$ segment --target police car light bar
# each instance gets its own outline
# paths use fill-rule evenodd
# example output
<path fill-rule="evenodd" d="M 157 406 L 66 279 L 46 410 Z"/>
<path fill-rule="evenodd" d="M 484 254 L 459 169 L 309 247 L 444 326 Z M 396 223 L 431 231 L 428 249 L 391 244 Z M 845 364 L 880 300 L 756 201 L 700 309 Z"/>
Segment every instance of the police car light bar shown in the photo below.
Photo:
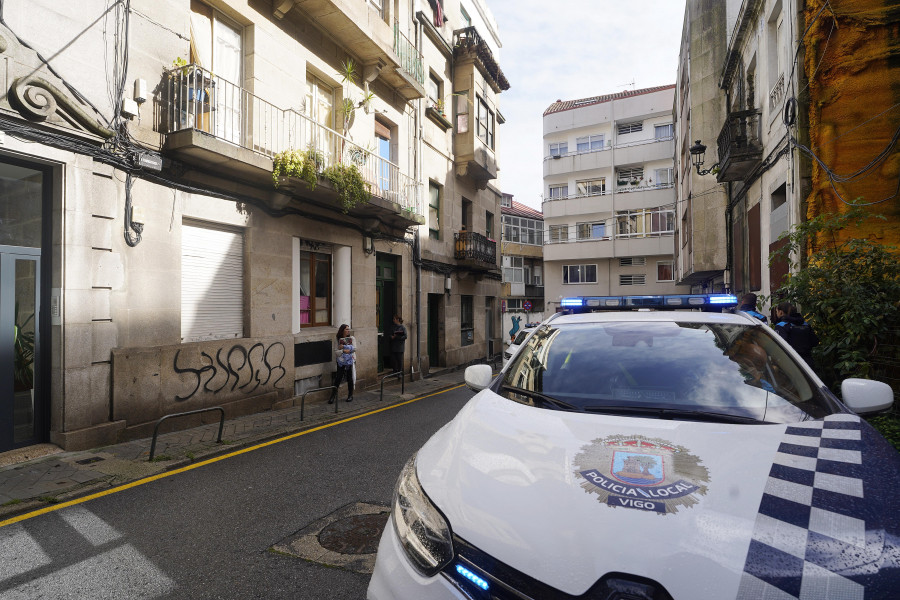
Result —
<path fill-rule="evenodd" d="M 561 307 L 567 311 L 576 312 L 587 312 L 601 310 L 626 310 L 645 309 L 668 310 L 684 309 L 719 310 L 725 308 L 736 307 L 738 304 L 736 296 L 727 294 L 683 294 L 677 295 L 619 296 L 584 297 L 574 297 L 562 298 Z"/>

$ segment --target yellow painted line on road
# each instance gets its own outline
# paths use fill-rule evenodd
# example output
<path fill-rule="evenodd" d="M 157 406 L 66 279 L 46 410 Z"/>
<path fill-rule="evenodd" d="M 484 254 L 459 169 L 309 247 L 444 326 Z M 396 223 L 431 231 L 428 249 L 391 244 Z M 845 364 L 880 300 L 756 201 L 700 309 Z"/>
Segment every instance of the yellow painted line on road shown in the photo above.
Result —
<path fill-rule="evenodd" d="M 136 487 L 246 453 L 312 433 L 416 402 L 420 400 L 464 387 L 465 383 L 456 386 L 409 400 L 350 417 L 255 445 L 166 472 L 151 476 L 72 500 L 55 504 L 1 521 L 0 527 L 31 519 L 41 515 L 79 504 Z"/>

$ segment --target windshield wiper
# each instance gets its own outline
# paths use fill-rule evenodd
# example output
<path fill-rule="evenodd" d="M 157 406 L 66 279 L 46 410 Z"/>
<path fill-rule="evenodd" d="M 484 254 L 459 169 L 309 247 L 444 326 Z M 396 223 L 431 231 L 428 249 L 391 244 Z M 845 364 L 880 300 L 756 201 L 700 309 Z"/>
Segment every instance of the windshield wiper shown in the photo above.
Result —
<path fill-rule="evenodd" d="M 581 408 L 563 401 L 541 393 L 536 391 L 517 387 L 504 384 L 501 389 L 507 391 L 522 395 L 524 395 L 537 400 L 544 404 L 548 404 L 560 409 L 563 409 L 573 411 L 581 411 Z"/>
<path fill-rule="evenodd" d="M 586 406 L 583 410 L 590 413 L 605 413 L 625 415 L 632 414 L 650 418 L 669 419 L 683 417 L 693 421 L 699 421 L 729 423 L 764 424 L 769 422 L 751 417 L 732 414 L 711 412 L 698 410 L 629 406 Z"/>

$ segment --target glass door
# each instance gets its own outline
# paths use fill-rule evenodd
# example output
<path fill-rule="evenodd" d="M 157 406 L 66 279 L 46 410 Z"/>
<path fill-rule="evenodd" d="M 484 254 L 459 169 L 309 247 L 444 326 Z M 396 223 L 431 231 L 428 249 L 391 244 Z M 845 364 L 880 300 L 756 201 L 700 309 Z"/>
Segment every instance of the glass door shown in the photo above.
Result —
<path fill-rule="evenodd" d="M 39 337 L 38 323 L 40 290 L 40 249 L 16 248 L 0 246 L 0 424 L 0 452 L 37 441 L 35 400 L 38 377 Z"/>

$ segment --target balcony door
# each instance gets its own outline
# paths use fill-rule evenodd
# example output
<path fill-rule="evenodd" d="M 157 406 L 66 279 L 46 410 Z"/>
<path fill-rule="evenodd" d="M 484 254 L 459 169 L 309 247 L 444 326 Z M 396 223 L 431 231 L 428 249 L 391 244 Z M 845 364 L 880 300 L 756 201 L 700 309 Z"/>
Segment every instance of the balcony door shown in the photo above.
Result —
<path fill-rule="evenodd" d="M 294 146 L 299 149 L 304 150 L 311 145 L 321 152 L 330 165 L 333 157 L 340 147 L 335 130 L 335 89 L 311 73 L 307 73 L 306 85 L 305 108 L 306 115 L 310 118 L 309 122 L 303 120 L 304 127 L 310 130 L 301 132 L 300 139 Z"/>
<path fill-rule="evenodd" d="M 209 100 L 213 111 L 214 133 L 216 137 L 241 145 L 248 132 L 244 130 L 242 86 L 242 62 L 243 58 L 242 29 L 238 25 L 207 5 L 197 0 L 191 0 L 191 50 L 192 62 L 210 72 L 212 83 Z"/>

